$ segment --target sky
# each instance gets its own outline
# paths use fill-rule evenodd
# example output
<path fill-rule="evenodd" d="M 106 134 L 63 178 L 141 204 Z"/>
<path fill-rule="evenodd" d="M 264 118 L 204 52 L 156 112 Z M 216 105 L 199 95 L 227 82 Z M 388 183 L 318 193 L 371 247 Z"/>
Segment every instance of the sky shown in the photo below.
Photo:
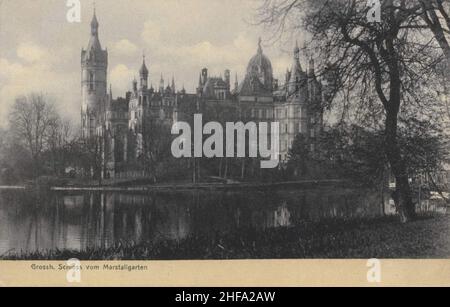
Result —
<path fill-rule="evenodd" d="M 225 69 L 231 69 L 233 78 L 237 72 L 239 81 L 243 79 L 248 61 L 256 53 L 258 38 L 262 37 L 264 53 L 271 59 L 275 77 L 281 79 L 292 62 L 292 50 L 295 44 L 294 39 L 273 42 L 271 33 L 254 23 L 256 10 L 263 0 L 95 0 L 95 6 L 100 25 L 99 34 L 102 47 L 109 50 L 108 82 L 112 85 L 113 97 L 122 96 L 131 88 L 131 81 L 138 73 L 144 52 L 150 73 L 150 81 L 155 87 L 163 73 L 166 84 L 174 77 L 178 90 L 184 85 L 188 93 L 195 92 L 200 70 L 206 66 L 212 75 L 220 76 Z M 75 122 L 79 121 L 81 104 L 80 75 L 80 51 L 87 46 L 90 35 L 90 25 L 94 5 L 92 0 L 81 0 L 81 23 L 71 23 L 67 21 L 67 0 L 0 0 L 0 127 L 7 124 L 7 115 L 15 97 L 33 92 L 40 92 L 52 97 L 62 113 Z"/>

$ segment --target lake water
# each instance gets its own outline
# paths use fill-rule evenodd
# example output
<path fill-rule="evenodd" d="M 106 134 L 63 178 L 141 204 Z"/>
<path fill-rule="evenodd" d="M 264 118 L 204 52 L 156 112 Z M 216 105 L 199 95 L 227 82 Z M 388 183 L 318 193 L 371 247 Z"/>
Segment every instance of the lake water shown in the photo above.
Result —
<path fill-rule="evenodd" d="M 380 215 L 383 211 L 379 193 L 347 189 L 320 188 L 302 191 L 283 189 L 260 191 L 252 190 L 244 191 L 210 192 L 200 191 L 177 193 L 136 194 L 124 193 L 56 193 L 46 194 L 44 198 L 32 192 L 20 191 L 0 191 L 0 255 L 11 251 L 15 253 L 60 249 L 81 250 L 99 247 L 108 247 L 118 242 L 158 242 L 164 240 L 180 240 L 193 236 L 213 237 L 217 238 L 230 232 L 248 229 L 263 231 L 270 228 L 289 227 L 306 220 L 317 220 L 333 217 L 345 217 L 345 218 Z"/>

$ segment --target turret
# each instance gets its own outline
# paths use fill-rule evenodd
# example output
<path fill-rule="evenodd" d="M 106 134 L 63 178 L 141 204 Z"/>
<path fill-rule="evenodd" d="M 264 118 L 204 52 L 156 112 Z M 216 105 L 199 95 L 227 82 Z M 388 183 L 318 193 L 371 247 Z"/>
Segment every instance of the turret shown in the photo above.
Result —
<path fill-rule="evenodd" d="M 160 94 L 163 94 L 164 92 L 164 83 L 165 85 L 164 79 L 162 73 L 161 74 L 160 82 L 159 86 L 159 90 Z"/>
<path fill-rule="evenodd" d="M 176 88 L 175 83 L 174 76 L 172 76 L 172 86 L 171 84 L 172 93 L 175 94 L 176 92 Z"/>
<path fill-rule="evenodd" d="M 293 62 L 292 69 L 290 73 L 289 87 L 288 88 L 289 94 L 298 93 L 300 89 L 305 83 L 306 79 L 306 75 L 302 68 L 301 64 L 300 63 L 300 50 L 298 45 L 297 41 L 294 50 L 294 57 Z"/>
<path fill-rule="evenodd" d="M 135 77 L 133 81 L 132 80 L 132 84 L 133 92 L 136 93 L 137 93 L 138 89 L 138 83 Z"/>
<path fill-rule="evenodd" d="M 231 87 L 231 76 L 230 69 L 229 71 L 228 69 L 224 71 L 224 80 L 227 86 L 227 90 L 230 91 Z"/>
<path fill-rule="evenodd" d="M 142 89 L 147 89 L 148 87 L 148 79 L 149 73 L 148 69 L 146 65 L 145 58 L 145 54 L 143 57 L 143 62 L 139 72 L 140 74 L 140 85 Z"/>
<path fill-rule="evenodd" d="M 313 78 L 315 78 L 315 63 L 313 58 L 311 58 L 309 62 L 308 77 Z"/>
<path fill-rule="evenodd" d="M 203 87 L 206 83 L 208 79 L 208 70 L 207 68 L 203 68 L 201 74 L 201 81 Z"/>

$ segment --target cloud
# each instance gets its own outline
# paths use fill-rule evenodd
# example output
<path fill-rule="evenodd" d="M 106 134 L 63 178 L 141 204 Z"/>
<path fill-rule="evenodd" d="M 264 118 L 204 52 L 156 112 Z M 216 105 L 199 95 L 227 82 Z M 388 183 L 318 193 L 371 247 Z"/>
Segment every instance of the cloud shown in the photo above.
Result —
<path fill-rule="evenodd" d="M 147 20 L 144 24 L 144 28 L 142 32 L 142 39 L 145 43 L 150 44 L 154 44 L 154 43 L 159 41 L 161 37 L 161 30 L 159 24 L 156 23 L 151 20 Z"/>
<path fill-rule="evenodd" d="M 130 56 L 134 56 L 138 50 L 138 47 L 133 43 L 126 39 L 122 39 L 114 44 L 113 47 L 113 53 L 114 51 L 117 55 Z"/>
<path fill-rule="evenodd" d="M 109 61 L 108 80 L 113 86 L 113 94 L 123 96 L 125 91 L 130 89 L 132 79 L 139 76 L 138 72 L 142 62 L 141 50 L 145 51 L 150 72 L 150 83 L 157 85 L 162 72 L 167 82 L 174 75 L 178 88 L 184 84 L 189 92 L 195 92 L 200 68 L 207 67 L 212 75 L 219 75 L 226 69 L 231 69 L 233 77 L 238 72 L 239 81 L 243 79 L 249 59 L 256 53 L 258 37 L 263 35 L 262 30 L 250 26 L 246 21 L 253 11 L 251 1 L 231 0 L 226 1 L 194 0 L 174 0 L 150 2 L 146 0 L 97 0 L 97 14 L 100 24 L 100 39 L 103 47 L 109 49 Z M 80 48 L 85 47 L 89 38 L 90 20 L 93 8 L 84 7 L 82 24 L 68 24 L 65 19 L 66 7 L 52 4 L 54 1 L 43 2 L 26 11 L 19 9 L 25 5 L 30 5 L 29 0 L 18 0 L 14 1 L 3 1 L 9 14 L 3 14 L 1 22 L 3 44 L 0 53 L 0 125 L 4 123 L 4 116 L 17 95 L 22 95 L 34 91 L 44 92 L 56 97 L 57 103 L 67 110 L 75 121 L 79 121 L 80 99 Z M 293 46 L 288 42 L 281 47 L 287 50 L 288 54 L 280 54 L 280 46 L 264 46 L 264 52 L 272 61 L 275 76 L 282 75 L 291 64 L 291 52 Z"/>
<path fill-rule="evenodd" d="M 30 63 L 39 61 L 43 59 L 46 53 L 44 49 L 39 46 L 32 43 L 22 43 L 18 46 L 17 51 L 17 56 L 21 59 L 25 61 Z"/>
<path fill-rule="evenodd" d="M 131 89 L 131 82 L 136 75 L 136 72 L 132 70 L 127 66 L 123 64 L 119 64 L 112 68 L 110 72 L 110 81 L 112 84 L 114 90 L 113 95 L 116 96 L 115 93 L 119 96 L 123 96 L 123 93 Z"/>
<path fill-rule="evenodd" d="M 24 43 L 18 46 L 16 50 L 18 60 L 13 61 L 6 58 L 0 58 L 0 126 L 7 126 L 7 119 L 10 108 L 18 96 L 27 95 L 33 92 L 45 94 L 54 100 L 57 108 L 65 113 L 72 118 L 77 118 L 79 113 L 79 106 L 76 102 L 79 95 L 79 89 L 68 85 L 73 84 L 79 84 L 79 77 L 70 72 L 54 69 L 50 57 L 50 53 L 44 48 L 34 44 Z"/>

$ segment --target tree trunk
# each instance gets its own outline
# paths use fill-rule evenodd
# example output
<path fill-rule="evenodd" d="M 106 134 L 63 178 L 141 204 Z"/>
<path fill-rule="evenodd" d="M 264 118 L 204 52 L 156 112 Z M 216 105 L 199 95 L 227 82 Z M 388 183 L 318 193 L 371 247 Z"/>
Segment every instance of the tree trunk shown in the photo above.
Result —
<path fill-rule="evenodd" d="M 192 158 L 192 182 L 195 184 L 197 182 L 196 177 L 196 158 L 194 158 L 196 157 Z"/>
<path fill-rule="evenodd" d="M 224 179 L 227 179 L 228 177 L 228 158 L 225 158 L 225 166 L 224 175 Z"/>
<path fill-rule="evenodd" d="M 401 155 L 400 149 L 397 140 L 397 115 L 392 112 L 387 112 L 386 129 L 386 154 L 393 174 L 394 174 L 396 181 L 396 190 L 393 194 L 393 198 L 395 202 L 398 214 L 402 223 L 406 223 L 414 220 L 416 216 L 415 207 L 412 200 L 411 190 L 405 163 Z"/>

